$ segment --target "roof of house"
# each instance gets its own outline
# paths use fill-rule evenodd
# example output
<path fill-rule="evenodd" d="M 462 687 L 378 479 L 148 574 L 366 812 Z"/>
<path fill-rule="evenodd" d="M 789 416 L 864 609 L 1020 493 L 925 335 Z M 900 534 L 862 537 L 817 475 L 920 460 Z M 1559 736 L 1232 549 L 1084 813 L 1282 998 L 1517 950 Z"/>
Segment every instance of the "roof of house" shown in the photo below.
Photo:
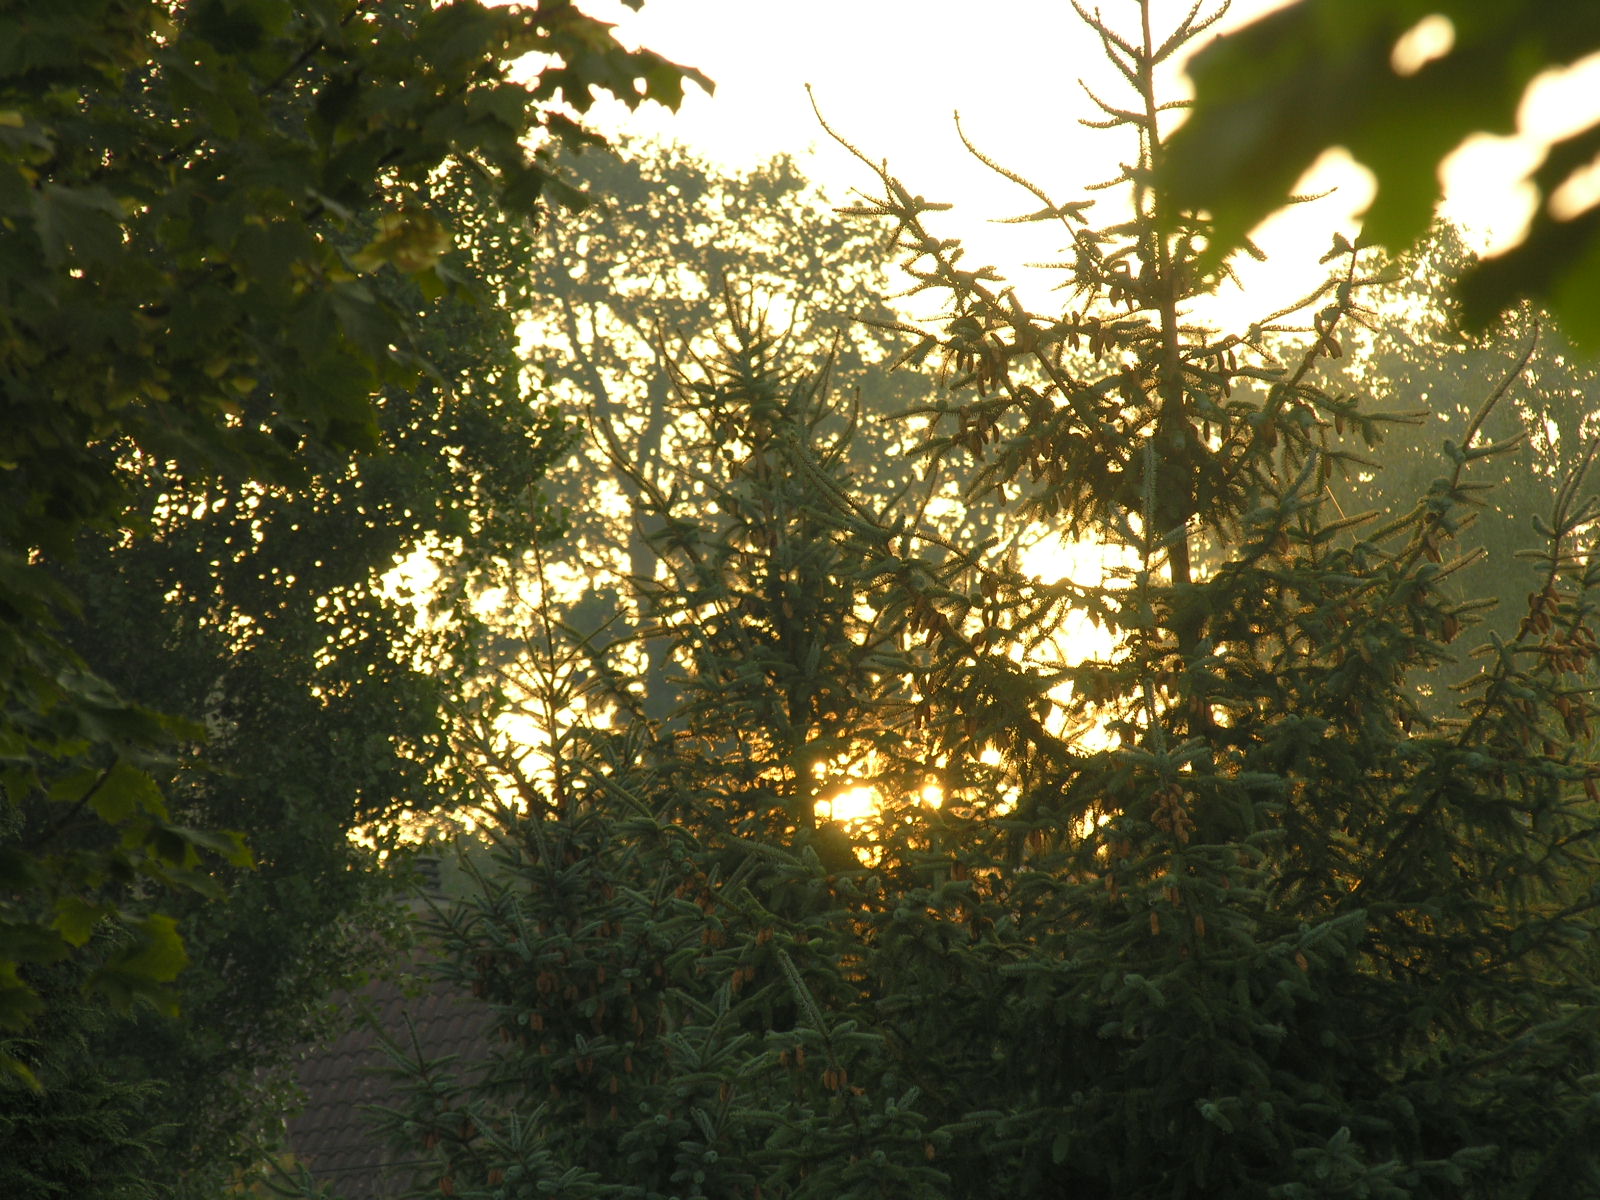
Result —
<path fill-rule="evenodd" d="M 487 1063 L 492 1009 L 446 984 L 416 985 L 380 979 L 346 998 L 343 1006 L 349 1015 L 344 1032 L 322 1046 L 307 1048 L 300 1065 L 299 1080 L 305 1094 L 304 1110 L 288 1121 L 288 1148 L 295 1162 L 345 1200 L 390 1200 L 405 1193 L 426 1161 L 420 1154 L 393 1149 L 375 1126 L 373 1108 L 404 1109 L 407 1091 L 404 1081 L 393 1076 L 393 1060 L 381 1045 L 384 1038 L 428 1061 L 452 1057 L 465 1064 Z"/>

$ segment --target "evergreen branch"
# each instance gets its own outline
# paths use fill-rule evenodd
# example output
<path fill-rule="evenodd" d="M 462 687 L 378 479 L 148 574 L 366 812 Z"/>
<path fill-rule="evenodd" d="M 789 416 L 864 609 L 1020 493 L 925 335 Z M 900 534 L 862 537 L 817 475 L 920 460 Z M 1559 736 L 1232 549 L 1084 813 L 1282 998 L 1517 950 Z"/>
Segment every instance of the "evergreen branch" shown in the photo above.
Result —
<path fill-rule="evenodd" d="M 1027 191 L 1040 201 L 1045 206 L 1040 212 L 1030 216 L 1014 218 L 999 223 L 1016 223 L 1054 218 L 1060 219 L 1065 226 L 1069 217 L 1081 223 L 1087 223 L 1083 214 L 1092 206 L 1092 201 L 1077 202 L 1065 205 L 1057 205 L 1046 192 L 1019 173 L 1000 164 L 978 148 L 970 139 L 963 126 L 958 111 L 953 119 L 960 139 L 965 148 L 986 167 Z"/>
<path fill-rule="evenodd" d="M 837 1072 L 839 1066 L 829 1028 L 820 1009 L 787 950 L 778 947 L 776 956 L 793 996 L 802 1009 L 811 1027 L 822 1037 L 824 1049 L 829 1066 Z"/>
<path fill-rule="evenodd" d="M 1230 6 L 1228 0 L 1224 0 L 1206 17 L 1196 20 L 1206 0 L 1197 0 L 1172 33 L 1151 56 L 1152 63 L 1158 64 L 1211 27 L 1225 15 Z"/>

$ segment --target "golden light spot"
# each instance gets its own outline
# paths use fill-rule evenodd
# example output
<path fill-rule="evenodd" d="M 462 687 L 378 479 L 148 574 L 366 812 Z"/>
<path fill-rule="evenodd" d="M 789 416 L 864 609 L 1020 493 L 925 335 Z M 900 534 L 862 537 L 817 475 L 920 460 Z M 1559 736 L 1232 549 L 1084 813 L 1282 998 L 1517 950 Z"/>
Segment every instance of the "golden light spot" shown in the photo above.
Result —
<path fill-rule="evenodd" d="M 1540 200 L 1538 190 L 1527 177 L 1544 155 L 1540 144 L 1525 135 L 1505 137 L 1475 132 L 1441 162 L 1439 172 L 1445 198 L 1440 213 L 1476 236 L 1470 242 L 1474 250 L 1490 256 L 1521 243 Z"/>
<path fill-rule="evenodd" d="M 1424 17 L 1398 39 L 1391 51 L 1391 68 L 1401 77 L 1414 75 L 1429 63 L 1445 57 L 1453 49 L 1455 41 L 1455 26 L 1445 14 L 1434 13 Z"/>
<path fill-rule="evenodd" d="M 1575 171 L 1550 195 L 1547 206 L 1550 217 L 1557 221 L 1570 221 L 1582 215 L 1600 202 L 1600 158 Z"/>
<path fill-rule="evenodd" d="M 817 803 L 818 815 L 824 819 L 837 821 L 847 825 L 870 817 L 878 808 L 880 799 L 876 789 L 869 785 L 857 785 L 843 788 Z"/>
<path fill-rule="evenodd" d="M 1569 65 L 1549 68 L 1539 73 L 1529 84 L 1518 107 L 1517 124 L 1521 133 L 1544 144 L 1565 140 L 1593 125 L 1600 116 L 1600 104 L 1596 101 L 1600 92 L 1600 54 L 1592 54 Z"/>

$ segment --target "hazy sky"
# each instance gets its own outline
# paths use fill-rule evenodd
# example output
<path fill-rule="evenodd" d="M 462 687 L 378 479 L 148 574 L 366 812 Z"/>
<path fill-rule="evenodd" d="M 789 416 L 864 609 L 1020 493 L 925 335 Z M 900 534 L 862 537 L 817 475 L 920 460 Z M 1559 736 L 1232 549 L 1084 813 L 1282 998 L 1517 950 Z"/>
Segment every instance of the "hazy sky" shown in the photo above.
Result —
<path fill-rule="evenodd" d="M 903 174 L 933 173 L 962 152 L 951 127 L 951 112 L 959 107 L 974 133 L 1004 154 L 1027 148 L 1046 170 L 1050 159 L 1075 158 L 1092 142 L 1076 126 L 1061 127 L 1060 115 L 1078 104 L 1077 76 L 1103 71 L 1098 51 L 1068 4 L 1025 0 L 989 0 L 983 5 L 939 0 L 806 0 L 802 3 L 751 3 L 747 0 L 648 0 L 640 14 L 630 14 L 613 0 L 592 0 L 591 11 L 617 13 L 625 37 L 704 70 L 718 82 L 715 98 L 692 97 L 677 117 L 653 116 L 640 123 L 679 136 L 731 162 L 749 162 L 779 149 L 795 151 L 826 141 L 806 100 L 805 84 L 812 83 L 825 114 L 873 156 L 889 154 Z M 818 164 L 824 176 L 845 164 L 829 152 Z"/>
<path fill-rule="evenodd" d="M 740 167 L 782 151 L 800 156 L 808 173 L 842 203 L 852 188 L 871 188 L 873 176 L 828 139 L 811 111 L 804 85 L 811 83 L 826 118 L 873 160 L 884 159 L 912 192 L 957 204 L 951 228 L 968 240 L 973 252 L 1010 269 L 1039 250 L 1007 247 L 1013 234 L 985 222 L 1024 211 L 1028 200 L 971 159 L 956 137 L 951 114 L 959 108 L 966 130 L 984 150 L 1062 199 L 1076 199 L 1083 185 L 1113 174 L 1127 142 L 1077 125 L 1077 117 L 1091 115 L 1079 79 L 1111 98 L 1118 91 L 1096 41 L 1065 0 L 648 0 L 637 14 L 615 0 L 585 0 L 585 10 L 618 24 L 623 39 L 699 67 L 718 82 L 714 98 L 692 93 L 676 116 L 654 108 L 620 123 L 638 132 L 677 138 L 709 157 Z M 1518 236 L 1530 201 L 1515 185 L 1538 158 L 1532 143 L 1487 139 L 1463 160 L 1449 213 L 1475 227 L 1474 241 L 1483 248 Z M 1255 285 L 1287 295 L 1370 195 L 1364 173 L 1330 163 L 1316 183 L 1339 187 L 1329 200 L 1299 210 L 1263 238 L 1277 269 Z M 1600 91 L 1600 58 L 1524 109 L 1524 123 L 1554 132 L 1592 119 Z M 1137 6 L 1129 0 L 1097 0 L 1112 21 L 1137 30 Z M 1237 0 L 1219 30 L 1245 22 L 1273 5 L 1266 0 Z M 1187 10 L 1190 0 L 1157 0 L 1156 23 L 1167 29 Z M 1171 85 L 1184 86 L 1175 68 Z"/>
<path fill-rule="evenodd" d="M 959 110 L 966 133 L 991 157 L 1033 180 L 1060 201 L 1081 198 L 1083 186 L 1113 176 L 1131 151 L 1126 134 L 1085 129 L 1077 118 L 1094 115 L 1079 80 L 1113 103 L 1128 101 L 1125 85 L 1106 62 L 1096 39 L 1065 0 L 988 0 L 982 5 L 944 0 L 805 0 L 795 3 L 742 0 L 648 0 L 636 15 L 614 0 L 590 0 L 585 10 L 618 24 L 622 38 L 706 71 L 717 83 L 714 97 L 692 92 L 679 112 L 607 113 L 623 129 L 680 140 L 706 156 L 740 167 L 780 152 L 792 153 L 837 202 L 848 202 L 852 188 L 871 189 L 875 178 L 821 130 L 807 97 L 808 82 L 828 122 L 874 161 L 883 159 L 912 192 L 957 205 L 944 230 L 964 237 L 971 255 L 995 262 L 1016 279 L 1022 262 L 1052 256 L 1057 245 L 1038 241 L 1042 229 L 995 226 L 989 222 L 1038 207 L 1025 194 L 975 161 L 958 140 L 952 115 Z M 1300 290 L 1336 227 L 1350 228 L 1349 214 L 1365 200 L 1365 183 L 1357 176 L 1328 201 L 1297 212 L 1267 242 L 1276 270 L 1253 284 L 1254 310 Z M 1100 0 L 1105 13 L 1137 34 L 1137 6 L 1120 0 Z M 1188 4 L 1157 4 L 1158 36 L 1182 16 Z M 1227 19 L 1236 25 L 1265 6 L 1252 2 L 1236 4 Z M 1175 97 L 1185 85 L 1176 63 L 1169 79 Z"/>

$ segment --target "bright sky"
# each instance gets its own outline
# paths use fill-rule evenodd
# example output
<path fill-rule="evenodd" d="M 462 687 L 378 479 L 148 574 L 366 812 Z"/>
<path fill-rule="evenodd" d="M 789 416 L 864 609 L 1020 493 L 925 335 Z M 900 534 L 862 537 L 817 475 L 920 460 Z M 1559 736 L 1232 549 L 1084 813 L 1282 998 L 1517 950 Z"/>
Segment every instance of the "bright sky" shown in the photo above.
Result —
<path fill-rule="evenodd" d="M 1094 38 L 1064 0 L 766 0 L 648 0 L 637 14 L 617 0 L 584 0 L 585 11 L 618 24 L 622 38 L 703 70 L 718 83 L 714 98 L 692 92 L 678 115 L 654 108 L 620 122 L 635 132 L 678 139 L 710 158 L 745 167 L 781 151 L 791 153 L 840 203 L 874 183 L 867 170 L 829 139 L 816 122 L 804 86 L 811 83 L 826 119 L 874 160 L 884 159 L 913 193 L 957 204 L 949 229 L 966 239 L 970 251 L 1007 271 L 1051 249 L 1025 241 L 1032 231 L 988 225 L 989 219 L 1026 211 L 1026 198 L 972 159 L 958 141 L 951 115 L 957 109 L 976 145 L 1062 199 L 1076 199 L 1083 185 L 1112 175 L 1127 142 L 1075 123 L 1089 112 L 1079 78 L 1110 99 L 1120 86 Z M 1479 139 L 1453 163 L 1446 212 L 1467 226 L 1472 244 L 1488 250 L 1518 240 L 1533 199 L 1517 182 L 1538 159 L 1540 141 L 1592 121 L 1600 91 L 1600 57 L 1539 89 L 1520 114 L 1529 138 Z M 1351 217 L 1369 200 L 1370 179 L 1334 154 L 1302 189 L 1339 188 L 1333 196 L 1280 218 L 1258 238 L 1273 260 L 1272 269 L 1251 281 L 1254 313 L 1301 289 L 1336 228 L 1352 229 Z M 1427 57 L 1450 44 L 1449 22 L 1424 21 L 1401 52 Z M 1283 0 L 1237 0 L 1218 30 L 1245 23 Z M 1157 24 L 1170 29 L 1192 0 L 1157 0 Z M 1130 33 L 1138 26 L 1134 4 L 1097 0 L 1113 20 L 1125 9 Z M 1591 188 L 1600 196 L 1600 166 Z"/>
<path fill-rule="evenodd" d="M 633 115 L 609 113 L 623 129 L 682 141 L 708 157 L 744 167 L 781 152 L 791 153 L 840 204 L 876 183 L 869 172 L 820 128 L 806 92 L 810 83 L 824 117 L 873 161 L 883 160 L 912 192 L 957 205 L 946 228 L 967 242 L 969 254 L 997 263 L 1011 278 L 1020 263 L 1053 256 L 1057 239 L 1037 241 L 1041 227 L 995 226 L 989 221 L 1037 208 L 1033 199 L 977 162 L 961 145 L 952 116 L 958 111 L 970 139 L 994 159 L 1026 176 L 1058 199 L 1078 199 L 1084 185 L 1113 177 L 1130 146 L 1126 136 L 1083 128 L 1076 119 L 1096 115 L 1080 88 L 1080 79 L 1113 104 L 1126 101 L 1125 86 L 1067 0 L 989 0 L 981 6 L 952 0 L 812 0 L 755 4 L 747 0 L 647 0 L 637 15 L 615 0 L 587 0 L 585 10 L 618 24 L 622 38 L 702 70 L 717 82 L 714 96 L 692 92 L 677 115 L 654 107 Z M 1330 230 L 1364 195 L 1357 190 L 1339 213 L 1301 211 L 1279 250 L 1298 243 L 1308 266 L 1327 248 Z M 1234 25 L 1269 6 L 1261 0 L 1242 0 L 1228 18 Z M 1158 7 L 1157 22 L 1179 20 L 1189 4 L 1167 3 Z M 1112 15 L 1123 7 L 1137 31 L 1137 8 L 1113 2 L 1102 5 Z M 1173 88 L 1184 85 L 1174 69 Z"/>

